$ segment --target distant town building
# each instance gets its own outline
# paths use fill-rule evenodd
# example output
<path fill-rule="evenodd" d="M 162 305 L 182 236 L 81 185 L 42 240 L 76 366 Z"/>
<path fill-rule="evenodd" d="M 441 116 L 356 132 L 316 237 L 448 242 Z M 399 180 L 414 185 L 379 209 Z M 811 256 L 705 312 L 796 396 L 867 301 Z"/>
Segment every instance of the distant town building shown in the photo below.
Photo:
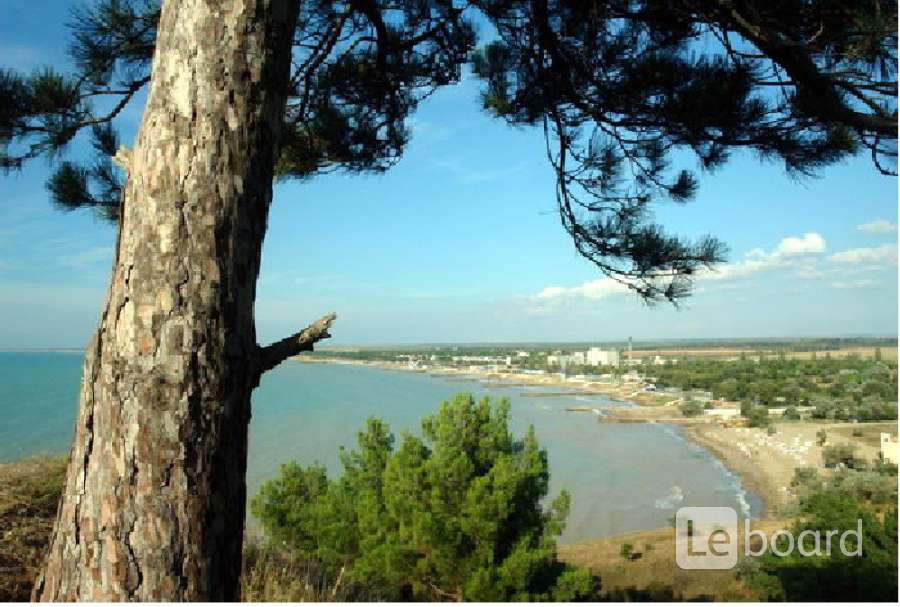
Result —
<path fill-rule="evenodd" d="M 713 401 L 713 394 L 708 391 L 694 390 L 685 393 L 684 398 L 687 400 L 692 400 L 697 402 L 706 403 Z"/>
<path fill-rule="evenodd" d="M 601 348 L 593 347 L 585 352 L 578 351 L 565 354 L 560 352 L 555 352 L 547 357 L 547 364 L 550 366 L 564 367 L 569 365 L 588 366 L 607 366 L 618 367 L 620 364 L 620 359 L 619 352 L 615 350 L 605 350 Z"/>
<path fill-rule="evenodd" d="M 562 367 L 568 365 L 570 362 L 571 357 L 569 355 L 561 354 L 553 354 L 547 356 L 547 366 L 555 366 Z"/>
<path fill-rule="evenodd" d="M 735 408 L 712 408 L 704 411 L 704 415 L 724 419 L 730 419 L 740 417 L 740 410 Z"/>
<path fill-rule="evenodd" d="M 620 359 L 618 351 L 610 349 L 611 350 L 604 350 L 600 348 L 592 347 L 586 353 L 586 364 L 593 366 L 609 366 L 618 367 L 620 363 Z"/>
<path fill-rule="evenodd" d="M 881 433 L 880 438 L 881 446 L 880 453 L 883 461 L 897 465 L 898 463 L 898 438 L 888 433 Z"/>
<path fill-rule="evenodd" d="M 510 366 L 512 363 L 512 356 L 475 356 L 465 355 L 463 356 L 453 356 L 451 360 L 455 363 L 475 363 L 499 365 L 503 365 Z"/>

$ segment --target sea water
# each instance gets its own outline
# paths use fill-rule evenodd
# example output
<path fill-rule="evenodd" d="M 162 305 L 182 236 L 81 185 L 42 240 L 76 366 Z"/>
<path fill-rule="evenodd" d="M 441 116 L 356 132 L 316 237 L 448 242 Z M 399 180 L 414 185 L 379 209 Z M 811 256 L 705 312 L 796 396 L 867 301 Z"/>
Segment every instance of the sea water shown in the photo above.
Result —
<path fill-rule="evenodd" d="M 319 462 L 333 474 L 340 473 L 339 446 L 355 447 L 356 435 L 370 416 L 384 419 L 398 438 L 403 431 L 419 432 L 419 420 L 459 391 L 512 400 L 511 426 L 518 435 L 533 424 L 541 446 L 548 451 L 551 475 L 551 497 L 564 488 L 572 495 L 572 508 L 562 540 L 568 542 L 666 526 L 681 506 L 728 506 L 753 517 L 762 509 L 759 499 L 743 490 L 738 479 L 706 450 L 687 441 L 674 426 L 654 424 L 601 424 L 598 420 L 613 403 L 604 396 L 523 396 L 527 391 L 552 392 L 547 387 L 527 388 L 468 380 L 342 364 L 313 364 L 289 361 L 266 374 L 254 395 L 249 444 L 248 493 L 254 495 L 264 481 L 277 475 L 281 463 L 293 460 L 305 465 Z M 0 353 L 0 462 L 37 454 L 67 451 L 76 413 L 82 356 L 74 353 Z M 572 405 L 592 409 L 584 412 L 566 412 Z"/>

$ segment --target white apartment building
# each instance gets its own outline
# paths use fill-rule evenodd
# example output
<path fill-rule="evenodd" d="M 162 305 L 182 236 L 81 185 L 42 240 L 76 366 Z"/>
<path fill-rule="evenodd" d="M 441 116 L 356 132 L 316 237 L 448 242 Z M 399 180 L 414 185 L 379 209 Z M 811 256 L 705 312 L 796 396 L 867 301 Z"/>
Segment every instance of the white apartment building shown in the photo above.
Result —
<path fill-rule="evenodd" d="M 600 348 L 592 347 L 585 354 L 586 364 L 593 366 L 613 366 L 617 367 L 620 363 L 618 350 L 604 350 Z"/>

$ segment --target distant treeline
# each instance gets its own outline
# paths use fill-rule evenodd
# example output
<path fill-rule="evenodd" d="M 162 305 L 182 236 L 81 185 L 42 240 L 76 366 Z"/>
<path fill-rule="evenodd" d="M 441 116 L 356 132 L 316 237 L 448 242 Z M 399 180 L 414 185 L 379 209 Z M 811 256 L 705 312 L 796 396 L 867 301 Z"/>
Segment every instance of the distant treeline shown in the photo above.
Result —
<path fill-rule="evenodd" d="M 897 363 L 851 357 L 838 359 L 824 356 L 804 360 L 788 359 L 777 356 L 764 357 L 759 361 L 743 356 L 737 362 L 698 358 L 660 366 L 643 368 L 646 374 L 651 374 L 658 387 L 673 387 L 685 390 L 702 390 L 711 392 L 714 397 L 769 407 L 782 406 L 788 407 L 805 406 L 815 407 L 811 417 L 825 419 L 870 421 L 897 418 Z M 880 351 L 876 348 L 875 359 L 880 358 Z"/>
<path fill-rule="evenodd" d="M 560 351 L 584 350 L 590 347 L 599 346 L 606 348 L 627 348 L 628 340 L 596 340 L 598 341 L 568 342 L 490 343 L 480 344 L 429 344 L 340 347 L 322 347 L 317 354 L 325 356 L 335 355 L 366 359 L 392 357 L 402 353 L 417 354 L 458 355 L 504 355 L 514 351 L 522 351 L 532 353 L 562 350 Z M 634 350 L 701 349 L 719 348 L 723 349 L 768 350 L 794 352 L 807 352 L 866 347 L 897 347 L 897 337 L 821 337 L 817 338 L 767 338 L 755 339 L 745 338 L 723 339 L 678 339 L 643 341 L 633 340 L 632 345 Z"/>

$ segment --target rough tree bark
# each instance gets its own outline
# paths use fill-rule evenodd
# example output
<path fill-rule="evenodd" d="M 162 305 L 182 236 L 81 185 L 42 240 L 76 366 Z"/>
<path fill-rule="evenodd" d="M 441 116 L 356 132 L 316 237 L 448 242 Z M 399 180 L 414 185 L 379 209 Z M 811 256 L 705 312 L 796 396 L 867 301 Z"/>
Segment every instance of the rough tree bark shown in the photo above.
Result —
<path fill-rule="evenodd" d="M 35 600 L 238 600 L 246 493 L 245 477 L 250 395 L 264 370 L 326 337 L 333 315 L 266 349 L 257 346 L 253 314 L 256 283 L 271 196 L 274 160 L 286 95 L 297 0 L 165 0 L 159 25 L 150 92 L 133 152 L 122 149 L 116 159 L 128 173 L 112 278 L 104 311 L 85 358 L 79 413 L 64 491 L 44 571 L 35 586 Z"/>

